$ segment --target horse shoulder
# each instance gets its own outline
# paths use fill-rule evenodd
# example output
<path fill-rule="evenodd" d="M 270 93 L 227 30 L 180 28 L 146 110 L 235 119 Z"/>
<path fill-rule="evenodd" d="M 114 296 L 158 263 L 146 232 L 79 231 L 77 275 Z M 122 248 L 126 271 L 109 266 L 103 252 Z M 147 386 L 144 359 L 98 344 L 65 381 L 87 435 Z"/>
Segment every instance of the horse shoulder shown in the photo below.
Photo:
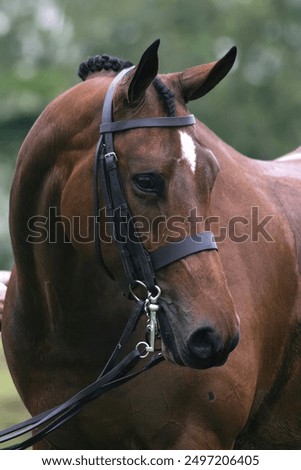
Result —
<path fill-rule="evenodd" d="M 282 212 L 288 223 L 288 229 L 292 231 L 295 246 L 297 266 L 298 273 L 301 274 L 301 234 L 300 230 L 301 222 L 301 208 L 300 204 L 301 192 L 301 146 L 295 151 L 280 158 L 270 161 L 259 162 L 262 173 L 266 179 L 269 194 L 274 201 L 278 210 Z"/>

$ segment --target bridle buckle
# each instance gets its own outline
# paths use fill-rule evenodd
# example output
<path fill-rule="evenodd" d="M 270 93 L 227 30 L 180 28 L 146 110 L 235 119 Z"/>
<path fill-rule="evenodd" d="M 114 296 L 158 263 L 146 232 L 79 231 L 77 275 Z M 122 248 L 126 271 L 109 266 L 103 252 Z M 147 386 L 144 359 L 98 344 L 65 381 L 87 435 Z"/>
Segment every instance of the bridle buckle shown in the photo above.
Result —
<path fill-rule="evenodd" d="M 105 154 L 104 157 L 106 160 L 110 158 L 112 158 L 116 163 L 118 162 L 118 158 L 116 153 L 114 152 L 109 152 Z"/>

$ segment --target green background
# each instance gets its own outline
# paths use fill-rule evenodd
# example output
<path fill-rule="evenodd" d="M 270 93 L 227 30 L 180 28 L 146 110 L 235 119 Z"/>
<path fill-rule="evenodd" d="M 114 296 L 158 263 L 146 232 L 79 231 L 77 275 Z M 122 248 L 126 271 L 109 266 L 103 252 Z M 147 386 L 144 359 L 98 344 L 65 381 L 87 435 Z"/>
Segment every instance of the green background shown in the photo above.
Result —
<path fill-rule="evenodd" d="M 7 223 L 9 190 L 18 150 L 28 130 L 45 105 L 57 95 L 79 81 L 76 74 L 79 63 L 90 55 L 106 53 L 137 62 L 144 49 L 157 38 L 161 38 L 160 55 L 160 71 L 166 73 L 218 59 L 234 44 L 238 46 L 238 59 L 232 72 L 216 89 L 197 102 L 191 103 L 190 109 L 222 138 L 243 153 L 256 158 L 275 158 L 300 146 L 301 96 L 301 0 L 138 0 L 120 1 L 109 0 L 0 0 L 0 254 L 0 269 L 11 269 L 12 259 Z M 0 428 L 21 418 L 22 412 L 1 356 L 0 363 Z"/>

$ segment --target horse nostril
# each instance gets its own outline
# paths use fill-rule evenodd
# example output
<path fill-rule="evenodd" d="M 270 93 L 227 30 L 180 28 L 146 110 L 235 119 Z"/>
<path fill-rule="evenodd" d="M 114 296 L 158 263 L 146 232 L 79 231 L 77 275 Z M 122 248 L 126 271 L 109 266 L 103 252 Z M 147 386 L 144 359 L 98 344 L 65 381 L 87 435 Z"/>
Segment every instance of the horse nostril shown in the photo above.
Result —
<path fill-rule="evenodd" d="M 204 327 L 206 328 L 201 328 L 192 334 L 188 341 L 188 348 L 192 354 L 200 359 L 207 359 L 215 355 L 221 348 L 221 342 L 219 336 L 215 333 L 213 329 L 209 327 Z"/>

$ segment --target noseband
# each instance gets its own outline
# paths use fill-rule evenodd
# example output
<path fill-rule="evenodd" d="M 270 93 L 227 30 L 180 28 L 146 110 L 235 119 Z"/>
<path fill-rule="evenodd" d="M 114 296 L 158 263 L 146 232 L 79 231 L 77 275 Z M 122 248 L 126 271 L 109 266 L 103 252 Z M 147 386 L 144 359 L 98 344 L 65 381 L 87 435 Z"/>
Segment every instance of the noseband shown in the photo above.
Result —
<path fill-rule="evenodd" d="M 114 133 L 137 128 L 172 127 L 190 126 L 196 123 L 193 114 L 181 117 L 157 117 L 113 122 L 112 117 L 113 98 L 116 87 L 121 80 L 133 67 L 120 71 L 112 82 L 106 94 L 103 107 L 100 129 L 100 137 L 97 147 L 94 171 L 94 197 L 95 243 L 97 257 L 101 266 L 110 277 L 114 278 L 105 265 L 102 257 L 99 231 L 99 185 L 101 188 L 105 203 L 105 212 L 113 222 L 111 226 L 111 235 L 118 248 L 123 265 L 124 277 L 120 284 L 123 292 L 126 296 L 131 296 L 133 286 L 139 281 L 145 285 L 147 289 L 152 295 L 156 296 L 158 291 L 155 275 L 156 271 L 178 260 L 198 252 L 218 249 L 212 232 L 204 232 L 187 237 L 177 243 L 170 243 L 152 252 L 148 252 L 144 247 L 138 234 L 124 192 L 118 164 L 118 159 L 114 146 Z"/>

